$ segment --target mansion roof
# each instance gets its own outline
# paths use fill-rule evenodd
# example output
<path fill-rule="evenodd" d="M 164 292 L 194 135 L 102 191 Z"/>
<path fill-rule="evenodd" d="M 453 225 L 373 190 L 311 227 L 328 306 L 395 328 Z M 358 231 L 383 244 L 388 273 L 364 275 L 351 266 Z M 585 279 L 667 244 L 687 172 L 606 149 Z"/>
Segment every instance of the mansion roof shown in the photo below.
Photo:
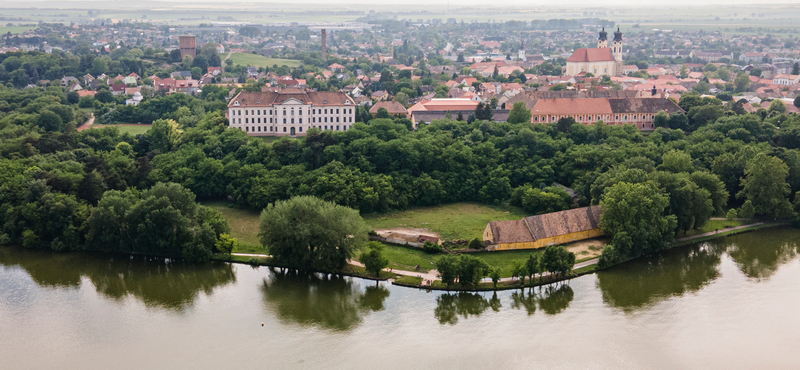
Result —
<path fill-rule="evenodd" d="M 229 102 L 228 107 L 256 107 L 276 105 L 285 103 L 289 101 L 294 100 L 306 105 L 310 104 L 316 106 L 330 106 L 355 105 L 354 100 L 342 92 L 314 91 L 309 91 L 302 89 L 287 88 L 280 91 L 252 92 L 248 92 L 242 91 Z"/>

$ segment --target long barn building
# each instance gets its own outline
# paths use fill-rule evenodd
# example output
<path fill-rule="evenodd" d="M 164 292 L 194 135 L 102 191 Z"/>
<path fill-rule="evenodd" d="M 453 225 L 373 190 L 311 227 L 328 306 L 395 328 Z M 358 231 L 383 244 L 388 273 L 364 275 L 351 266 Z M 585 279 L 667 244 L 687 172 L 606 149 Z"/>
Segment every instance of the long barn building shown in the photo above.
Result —
<path fill-rule="evenodd" d="M 599 206 L 592 206 L 527 217 L 521 220 L 501 221 L 489 222 L 483 234 L 483 238 L 495 250 L 534 249 L 597 237 L 603 234 L 600 228 L 600 211 Z"/>

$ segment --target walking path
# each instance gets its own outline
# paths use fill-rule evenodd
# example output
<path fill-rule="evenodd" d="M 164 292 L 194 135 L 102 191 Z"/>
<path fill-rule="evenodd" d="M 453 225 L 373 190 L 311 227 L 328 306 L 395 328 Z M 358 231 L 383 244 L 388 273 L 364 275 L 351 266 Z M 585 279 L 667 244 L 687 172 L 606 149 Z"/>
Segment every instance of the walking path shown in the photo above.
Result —
<path fill-rule="evenodd" d="M 758 222 L 752 224 L 744 225 L 730 228 L 722 229 L 710 232 L 699 234 L 681 238 L 674 240 L 677 242 L 681 242 L 700 238 L 713 235 L 742 229 L 762 225 L 766 222 Z"/>
<path fill-rule="evenodd" d="M 438 270 L 432 269 L 426 273 L 419 271 L 411 271 L 391 269 L 383 269 L 386 271 L 405 276 L 419 277 L 424 278 L 420 286 L 431 286 L 435 280 L 441 280 L 438 276 Z M 765 224 L 765 222 L 758 222 L 756 223 L 728 228 L 710 232 L 699 234 L 681 238 L 674 240 L 677 242 L 687 241 L 732 231 L 748 228 Z M 598 257 L 575 264 L 572 270 L 575 270 L 596 264 L 600 261 Z M 272 257 L 264 254 L 231 253 L 232 256 L 255 257 Z M 348 260 L 349 264 L 360 267 L 366 267 L 361 262 L 353 260 Z M 503 282 L 517 281 L 517 278 L 508 277 L 499 279 Z M 546 277 L 552 274 L 545 272 L 539 276 Z M 490 278 L 485 278 L 481 281 L 492 282 Z"/>
<path fill-rule="evenodd" d="M 90 113 L 90 118 L 78 127 L 77 126 L 77 131 L 80 132 L 84 130 L 89 129 L 93 124 L 95 120 L 94 113 Z"/>

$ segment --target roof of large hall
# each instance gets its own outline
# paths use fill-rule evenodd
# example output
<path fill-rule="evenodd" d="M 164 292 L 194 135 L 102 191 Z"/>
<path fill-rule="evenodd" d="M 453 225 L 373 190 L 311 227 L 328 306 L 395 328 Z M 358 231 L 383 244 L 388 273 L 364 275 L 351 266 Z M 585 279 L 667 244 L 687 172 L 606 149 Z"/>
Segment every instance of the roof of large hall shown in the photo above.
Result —
<path fill-rule="evenodd" d="M 610 48 L 580 48 L 575 50 L 571 56 L 567 60 L 567 62 L 592 62 L 611 61 L 615 61 Z"/>

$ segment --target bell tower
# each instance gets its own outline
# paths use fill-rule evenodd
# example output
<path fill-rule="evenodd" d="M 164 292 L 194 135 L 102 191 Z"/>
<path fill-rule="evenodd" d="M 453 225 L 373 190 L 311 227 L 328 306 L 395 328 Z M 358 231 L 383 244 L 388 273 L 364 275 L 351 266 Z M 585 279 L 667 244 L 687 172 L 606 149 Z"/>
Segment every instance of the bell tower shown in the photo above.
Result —
<path fill-rule="evenodd" d="M 608 48 L 607 32 L 605 31 L 604 26 L 599 34 L 599 38 L 597 44 L 597 48 Z"/>
<path fill-rule="evenodd" d="M 622 54 L 623 44 L 622 34 L 618 26 L 617 30 L 614 34 L 614 38 L 612 42 L 612 54 L 616 62 L 615 71 L 614 76 L 622 76 L 622 72 L 623 58 Z"/>
<path fill-rule="evenodd" d="M 619 29 L 614 33 L 614 38 L 612 42 L 612 54 L 617 61 L 622 61 L 622 53 L 623 43 L 622 34 Z"/>

